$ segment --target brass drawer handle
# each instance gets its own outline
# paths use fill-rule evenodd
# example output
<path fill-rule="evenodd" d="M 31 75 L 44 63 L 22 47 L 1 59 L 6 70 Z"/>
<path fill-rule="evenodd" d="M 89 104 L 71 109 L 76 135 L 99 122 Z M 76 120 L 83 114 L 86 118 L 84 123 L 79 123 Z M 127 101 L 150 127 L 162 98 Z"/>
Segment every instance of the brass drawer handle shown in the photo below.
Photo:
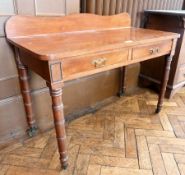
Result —
<path fill-rule="evenodd" d="M 150 51 L 150 54 L 155 55 L 153 54 L 158 54 L 159 52 L 159 48 L 152 48 L 148 51 Z"/>
<path fill-rule="evenodd" d="M 94 60 L 93 59 L 92 64 L 96 67 L 94 68 L 99 68 L 105 66 L 107 59 L 105 58 L 99 58 Z"/>

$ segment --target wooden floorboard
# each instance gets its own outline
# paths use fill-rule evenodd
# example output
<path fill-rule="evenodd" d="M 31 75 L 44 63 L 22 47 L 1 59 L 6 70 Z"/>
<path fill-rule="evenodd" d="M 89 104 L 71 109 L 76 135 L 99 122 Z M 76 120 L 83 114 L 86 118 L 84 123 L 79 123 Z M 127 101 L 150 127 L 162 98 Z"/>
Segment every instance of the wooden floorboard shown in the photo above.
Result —
<path fill-rule="evenodd" d="M 107 106 L 99 110 L 95 113 L 86 115 L 70 122 L 67 126 L 67 135 L 69 158 L 69 166 L 67 170 L 63 171 L 60 170 L 59 156 L 56 142 L 54 129 L 45 133 L 40 134 L 33 138 L 25 140 L 23 142 L 13 144 L 0 151 L 0 175 L 181 175 L 185 174 L 185 87 L 180 92 L 175 95 L 171 100 L 165 99 L 164 107 L 160 114 L 154 114 L 155 106 L 157 102 L 157 94 L 147 90 L 136 95 L 123 97 L 114 103 Z"/>

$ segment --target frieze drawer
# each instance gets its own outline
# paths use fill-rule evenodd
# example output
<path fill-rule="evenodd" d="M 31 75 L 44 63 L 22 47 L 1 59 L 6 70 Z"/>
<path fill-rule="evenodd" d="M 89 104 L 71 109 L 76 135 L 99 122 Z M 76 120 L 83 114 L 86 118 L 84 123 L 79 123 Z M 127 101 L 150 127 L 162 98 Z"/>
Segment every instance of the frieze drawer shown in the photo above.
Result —
<path fill-rule="evenodd" d="M 170 53 L 170 51 L 172 47 L 172 41 L 170 40 L 167 41 L 159 43 L 157 43 L 145 46 L 140 46 L 133 48 L 133 52 L 132 59 L 138 59 L 147 58 L 151 58 L 159 56 Z"/>
<path fill-rule="evenodd" d="M 81 73 L 95 70 L 96 72 L 96 69 L 105 69 L 112 65 L 120 64 L 124 62 L 127 62 L 128 58 L 128 53 L 129 53 L 128 49 L 122 49 L 122 50 L 114 52 L 103 54 L 101 54 L 93 56 L 89 56 L 85 57 L 86 56 L 81 57 L 77 57 L 69 59 L 64 60 L 62 63 L 63 78 L 65 79 L 71 75 L 77 74 Z"/>

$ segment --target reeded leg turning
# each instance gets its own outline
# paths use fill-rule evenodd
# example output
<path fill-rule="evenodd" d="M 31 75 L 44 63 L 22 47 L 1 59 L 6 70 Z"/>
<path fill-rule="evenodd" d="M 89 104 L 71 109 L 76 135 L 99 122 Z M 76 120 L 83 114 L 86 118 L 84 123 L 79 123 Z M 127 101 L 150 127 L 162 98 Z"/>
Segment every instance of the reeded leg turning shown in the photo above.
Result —
<path fill-rule="evenodd" d="M 58 144 L 58 148 L 60 157 L 61 165 L 63 169 L 66 169 L 68 165 L 68 157 L 67 152 L 66 139 L 65 124 L 65 120 L 63 110 L 62 93 L 62 88 L 56 89 L 52 89 L 54 88 L 50 87 L 50 92 L 52 99 L 52 105 L 53 111 L 54 123 L 56 132 L 56 136 Z"/>
<path fill-rule="evenodd" d="M 28 135 L 31 137 L 35 135 L 36 135 L 37 131 L 36 123 L 34 117 L 32 105 L 32 102 L 31 97 L 29 84 L 28 79 L 28 68 L 24 65 L 21 62 L 18 56 L 18 54 L 16 60 L 18 70 L 20 86 L 21 91 L 23 99 L 25 111 L 26 113 L 27 121 L 29 128 L 27 131 Z"/>
<path fill-rule="evenodd" d="M 120 86 L 118 94 L 119 98 L 120 97 L 124 96 L 126 88 L 125 86 L 125 82 L 126 80 L 125 79 L 126 75 L 125 77 L 126 73 L 126 67 L 121 67 L 120 70 Z"/>
<path fill-rule="evenodd" d="M 161 84 L 161 88 L 160 92 L 157 106 L 156 113 L 159 113 L 161 111 L 162 107 L 165 94 L 167 85 L 169 79 L 170 69 L 172 58 L 172 56 L 171 55 L 167 55 L 165 59 L 165 64 L 163 78 Z"/>

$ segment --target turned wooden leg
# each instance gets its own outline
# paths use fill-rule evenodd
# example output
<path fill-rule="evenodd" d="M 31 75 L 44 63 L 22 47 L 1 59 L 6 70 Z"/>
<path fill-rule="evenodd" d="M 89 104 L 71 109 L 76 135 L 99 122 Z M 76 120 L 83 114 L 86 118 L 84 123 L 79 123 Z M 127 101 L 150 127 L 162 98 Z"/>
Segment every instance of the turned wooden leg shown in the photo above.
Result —
<path fill-rule="evenodd" d="M 161 84 L 161 88 L 160 92 L 157 106 L 156 113 L 159 113 L 161 111 L 162 107 L 165 94 L 167 85 L 169 78 L 170 71 L 170 67 L 172 59 L 172 56 L 171 55 L 167 55 L 165 59 L 165 64 L 163 78 Z"/>
<path fill-rule="evenodd" d="M 54 121 L 55 128 L 56 132 L 56 136 L 58 144 L 59 156 L 60 154 L 61 167 L 64 169 L 66 169 L 68 165 L 68 159 L 67 150 L 66 141 L 65 124 L 65 120 L 63 110 L 62 93 L 62 88 L 56 89 L 52 89 L 54 88 L 50 87 L 50 94 L 52 98 L 52 105 Z"/>
<path fill-rule="evenodd" d="M 24 106 L 26 114 L 27 121 L 29 129 L 27 131 L 28 135 L 31 137 L 35 135 L 36 135 L 37 131 L 36 123 L 34 117 L 32 105 L 31 95 L 30 93 L 30 89 L 28 79 L 28 69 L 25 65 L 24 66 L 20 60 L 18 55 L 16 53 L 16 60 L 18 71 L 20 85 L 21 93 L 23 98 Z"/>
<path fill-rule="evenodd" d="M 126 67 L 121 67 L 120 70 L 120 86 L 118 94 L 119 97 L 124 96 L 126 88 L 125 86 L 126 76 Z"/>

